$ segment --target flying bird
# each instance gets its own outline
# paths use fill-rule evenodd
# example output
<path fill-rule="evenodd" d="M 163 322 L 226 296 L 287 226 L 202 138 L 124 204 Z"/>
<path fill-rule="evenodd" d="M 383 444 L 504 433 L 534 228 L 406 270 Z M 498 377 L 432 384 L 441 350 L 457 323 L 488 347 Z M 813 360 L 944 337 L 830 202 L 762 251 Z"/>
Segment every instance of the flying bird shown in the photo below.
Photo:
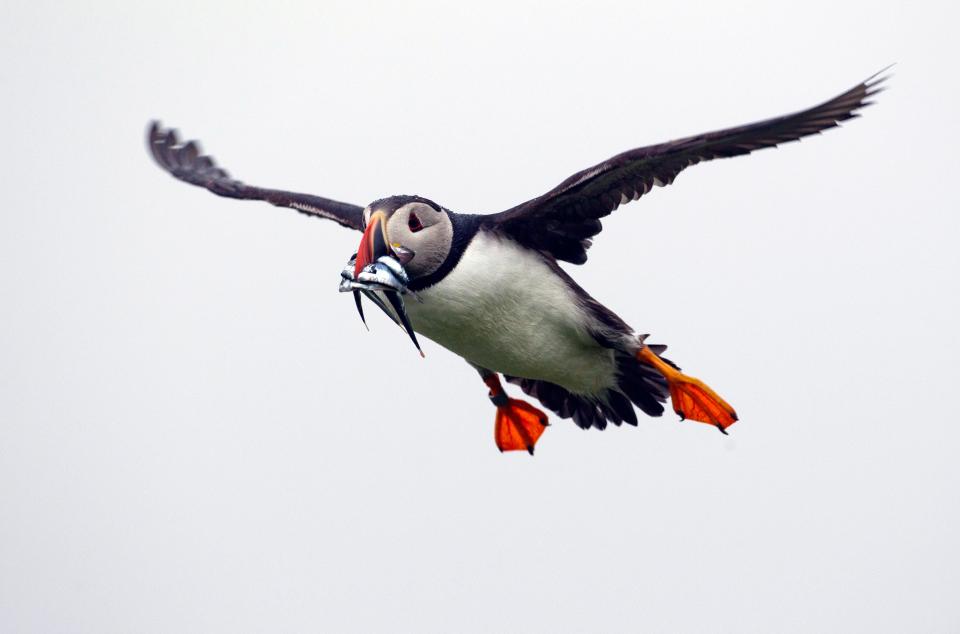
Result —
<path fill-rule="evenodd" d="M 528 402 L 506 396 L 500 375 L 564 420 L 570 418 L 583 429 L 639 423 L 634 407 L 651 416 L 661 416 L 668 397 L 679 417 L 713 425 L 723 432 L 738 419 L 734 409 L 704 382 L 682 373 L 677 365 L 662 356 L 666 346 L 652 344 L 575 282 L 558 263 L 584 264 L 592 240 L 602 229 L 601 219 L 625 204 L 646 195 L 654 187 L 672 184 L 682 170 L 703 161 L 742 155 L 817 134 L 855 116 L 882 87 L 880 73 L 816 107 L 758 122 L 630 150 L 572 175 L 550 191 L 507 210 L 485 215 L 458 213 L 419 195 L 396 195 L 378 199 L 364 207 L 313 195 L 247 185 L 230 177 L 192 141 L 181 143 L 176 133 L 153 121 L 148 130 L 148 149 L 158 164 L 175 178 L 229 198 L 264 201 L 334 222 L 362 233 L 357 253 L 347 268 L 357 274 L 384 256 L 403 266 L 413 300 L 406 302 L 404 320 L 415 331 L 459 355 L 477 370 L 496 409 L 494 433 L 498 449 L 532 451 L 548 423 L 548 415 Z"/>

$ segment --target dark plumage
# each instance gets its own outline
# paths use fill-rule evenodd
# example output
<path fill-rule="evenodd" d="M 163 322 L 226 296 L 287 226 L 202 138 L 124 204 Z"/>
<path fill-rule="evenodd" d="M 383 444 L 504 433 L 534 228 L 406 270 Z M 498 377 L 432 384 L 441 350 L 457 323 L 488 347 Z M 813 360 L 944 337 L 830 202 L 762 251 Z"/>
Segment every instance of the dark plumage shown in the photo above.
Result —
<path fill-rule="evenodd" d="M 756 150 L 794 141 L 836 126 L 841 122 L 859 116 L 856 111 L 872 103 L 867 99 L 883 90 L 879 73 L 850 90 L 813 108 L 751 124 L 693 136 L 664 143 L 630 150 L 573 175 L 549 192 L 503 212 L 483 217 L 484 226 L 497 228 L 509 234 L 526 246 L 548 252 L 557 259 L 579 264 L 586 262 L 592 237 L 602 230 L 600 218 L 607 216 L 624 203 L 635 200 L 649 192 L 654 186 L 671 184 L 682 170 L 703 161 L 744 155 Z"/>
<path fill-rule="evenodd" d="M 363 224 L 363 207 L 307 194 L 250 186 L 240 181 L 232 179 L 226 171 L 218 167 L 210 156 L 202 155 L 196 140 L 181 144 L 175 131 L 161 128 L 159 122 L 153 121 L 149 128 L 147 138 L 148 148 L 158 164 L 173 176 L 185 182 L 202 187 L 218 195 L 231 198 L 249 200 L 262 200 L 279 207 L 293 208 L 302 214 L 330 219 L 346 227 L 361 231 Z"/>

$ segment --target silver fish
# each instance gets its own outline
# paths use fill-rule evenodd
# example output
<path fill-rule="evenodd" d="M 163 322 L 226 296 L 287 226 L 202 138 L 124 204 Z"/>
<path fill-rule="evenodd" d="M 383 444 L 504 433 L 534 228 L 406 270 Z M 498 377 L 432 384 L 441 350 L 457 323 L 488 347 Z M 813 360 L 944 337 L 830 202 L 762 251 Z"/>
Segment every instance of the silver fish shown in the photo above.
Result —
<path fill-rule="evenodd" d="M 361 303 L 361 293 L 369 299 L 393 320 L 405 330 L 422 357 L 424 356 L 406 312 L 401 295 L 408 293 L 409 278 L 402 266 L 397 260 L 388 256 L 381 256 L 376 262 L 368 264 L 358 275 L 354 274 L 356 257 L 354 254 L 341 272 L 340 292 L 352 292 L 362 321 L 367 326 Z M 384 302 L 381 296 L 386 298 L 393 310 L 391 311 Z"/>
<path fill-rule="evenodd" d="M 375 288 L 379 290 L 391 290 L 401 294 L 406 292 L 409 279 L 398 263 L 392 261 L 396 268 L 381 261 L 385 258 L 381 258 L 376 262 L 369 264 L 357 275 L 356 282 L 368 288 Z"/>

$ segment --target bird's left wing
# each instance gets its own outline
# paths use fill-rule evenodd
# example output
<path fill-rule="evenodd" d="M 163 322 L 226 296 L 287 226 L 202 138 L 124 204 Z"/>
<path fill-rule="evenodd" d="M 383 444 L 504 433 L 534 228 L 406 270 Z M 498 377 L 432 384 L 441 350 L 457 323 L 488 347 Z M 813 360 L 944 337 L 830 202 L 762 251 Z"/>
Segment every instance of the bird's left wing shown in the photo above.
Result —
<path fill-rule="evenodd" d="M 600 218 L 607 216 L 622 204 L 638 199 L 654 186 L 671 184 L 681 170 L 702 161 L 736 156 L 800 139 L 838 125 L 842 121 L 859 116 L 856 111 L 871 103 L 868 98 L 883 89 L 879 85 L 885 78 L 878 73 L 842 94 L 815 107 L 785 116 L 627 151 L 604 162 L 575 174 L 547 193 L 503 212 L 482 217 L 483 226 L 502 231 L 525 246 L 551 254 L 557 259 L 579 264 L 585 263 L 592 237 L 602 230 Z"/>
<path fill-rule="evenodd" d="M 227 172 L 216 165 L 211 156 L 202 155 L 197 141 L 180 142 L 175 130 L 162 128 L 155 120 L 148 129 L 147 138 L 148 149 L 158 164 L 173 176 L 185 182 L 205 188 L 215 194 L 236 199 L 263 200 L 276 206 L 292 208 L 304 214 L 329 219 L 349 228 L 362 230 L 362 207 L 312 195 L 251 186 L 231 178 Z"/>

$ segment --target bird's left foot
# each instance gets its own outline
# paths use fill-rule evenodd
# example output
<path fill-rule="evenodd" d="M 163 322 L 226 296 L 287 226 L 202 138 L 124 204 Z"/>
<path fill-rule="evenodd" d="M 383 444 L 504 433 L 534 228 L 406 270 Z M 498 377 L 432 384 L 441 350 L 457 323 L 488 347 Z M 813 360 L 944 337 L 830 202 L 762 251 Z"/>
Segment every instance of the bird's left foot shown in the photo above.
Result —
<path fill-rule="evenodd" d="M 722 398 L 708 386 L 698 379 L 686 375 L 664 361 L 646 346 L 637 353 L 638 360 L 654 367 L 662 374 L 667 381 L 674 410 L 683 419 L 689 419 L 713 425 L 726 435 L 726 429 L 738 420 L 735 410 Z"/>
<path fill-rule="evenodd" d="M 491 374 L 483 378 L 490 390 L 489 397 L 497 408 L 495 420 L 495 442 L 500 451 L 526 450 L 532 455 L 537 441 L 548 425 L 547 415 L 542 411 L 522 400 L 509 398 L 503 388 L 497 375 Z"/>

